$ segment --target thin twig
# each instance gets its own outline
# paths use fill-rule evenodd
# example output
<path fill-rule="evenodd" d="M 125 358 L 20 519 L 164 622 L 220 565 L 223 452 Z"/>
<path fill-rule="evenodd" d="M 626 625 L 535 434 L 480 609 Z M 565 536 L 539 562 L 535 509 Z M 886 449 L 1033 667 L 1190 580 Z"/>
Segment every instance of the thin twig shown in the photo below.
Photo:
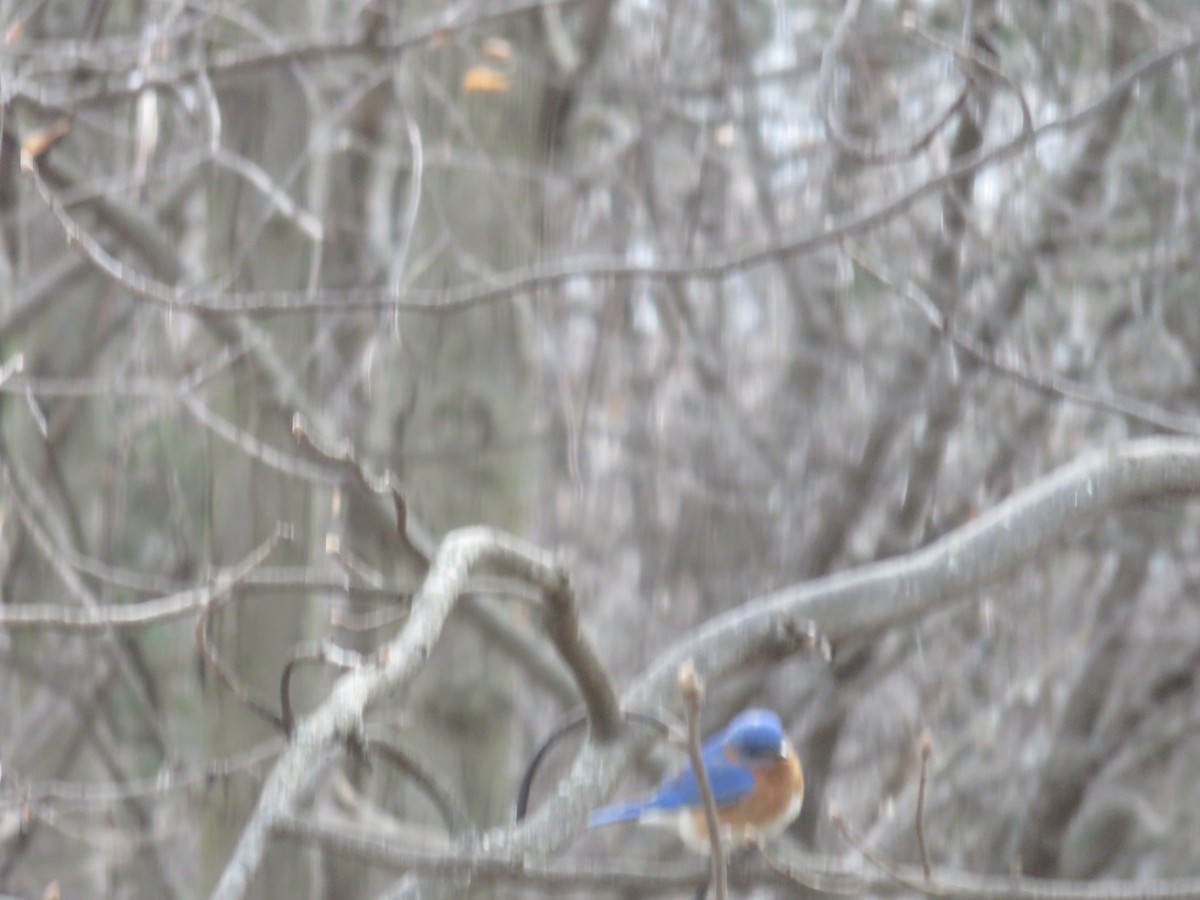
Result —
<path fill-rule="evenodd" d="M 773 872 L 805 891 L 834 894 L 861 895 L 865 889 L 860 880 L 851 880 L 837 873 L 806 873 L 802 876 L 796 870 L 795 866 L 776 860 L 768 851 L 767 847 L 761 842 L 756 841 L 753 845 L 766 866 Z M 836 882 L 837 878 L 842 878 L 842 882 Z"/>
<path fill-rule="evenodd" d="M 268 202 L 273 211 L 289 221 L 313 243 L 317 244 L 324 240 L 324 229 L 320 219 L 293 199 L 281 185 L 276 184 L 269 173 L 253 160 L 231 151 L 222 144 L 212 149 L 211 161 L 215 165 L 235 173 L 256 189 Z"/>
<path fill-rule="evenodd" d="M 383 574 L 361 559 L 343 545 L 339 534 L 332 532 L 326 533 L 325 546 L 326 554 L 344 571 L 359 584 L 375 588 L 381 587 L 385 581 Z"/>
<path fill-rule="evenodd" d="M 952 53 L 961 66 L 967 70 L 967 77 L 972 81 L 978 81 L 981 73 L 989 78 L 999 82 L 1013 95 L 1020 108 L 1022 117 L 1022 135 L 1031 135 L 1035 127 L 1033 116 L 1027 98 L 1017 82 L 1001 70 L 997 62 L 980 48 L 963 41 L 944 39 L 933 32 L 920 27 L 913 18 L 902 23 L 906 29 L 936 47 Z"/>
<path fill-rule="evenodd" d="M 95 813 L 134 797 L 160 797 L 183 791 L 202 791 L 218 781 L 249 773 L 278 754 L 286 745 L 283 736 L 273 736 L 248 749 L 226 757 L 220 757 L 201 765 L 174 765 L 164 766 L 148 777 L 132 778 L 120 783 L 87 781 L 41 780 L 22 785 L 20 792 L 11 792 L 0 797 L 0 812 L 9 812 L 25 804 L 35 808 L 46 806 L 59 810 Z"/>
<path fill-rule="evenodd" d="M 438 810 L 450 834 L 460 836 L 472 831 L 472 821 L 464 805 L 452 789 L 442 781 L 436 773 L 418 761 L 406 750 L 386 739 L 373 735 L 368 737 L 366 748 L 368 752 L 376 752 L 410 776 Z"/>
<path fill-rule="evenodd" d="M 915 821 L 916 835 L 923 869 L 927 881 L 932 881 L 932 870 L 928 854 L 924 818 L 924 813 L 928 767 L 928 762 L 932 748 L 932 738 L 927 730 L 922 735 L 920 751 L 920 774 L 916 806 Z"/>
<path fill-rule="evenodd" d="M 697 672 L 693 661 L 689 659 L 682 664 L 679 670 L 678 685 L 685 707 L 688 735 L 688 752 L 701 794 L 710 847 L 712 883 L 716 900 L 728 900 L 728 881 L 726 861 L 716 803 L 701 748 L 700 725 L 700 713 L 703 697 L 703 684 Z"/>
<path fill-rule="evenodd" d="M 399 243 L 391 255 L 391 288 L 397 295 L 401 292 L 413 235 L 416 229 L 417 217 L 423 192 L 424 157 L 423 146 L 420 128 L 414 118 L 404 115 L 404 121 L 409 142 L 411 158 L 411 176 L 407 191 L 407 199 L 400 226 Z"/>
<path fill-rule="evenodd" d="M 586 716 L 579 716 L 558 727 L 545 739 L 530 759 L 519 783 L 515 812 L 515 821 L 520 822 L 526 818 L 534 779 L 542 763 L 550 752 L 563 738 L 585 726 L 588 720 Z M 633 722 L 652 726 L 665 738 L 671 737 L 672 727 L 654 716 L 637 712 L 626 712 L 623 717 L 625 722 Z"/>
<path fill-rule="evenodd" d="M 248 708 L 274 727 L 286 733 L 287 729 L 283 721 L 282 715 L 274 709 L 268 701 L 258 695 L 239 679 L 217 652 L 208 638 L 207 629 L 210 614 L 215 606 L 209 605 L 203 609 L 195 627 L 195 638 L 205 665 L 230 692 Z"/>
<path fill-rule="evenodd" d="M 854 833 L 839 812 L 835 809 L 830 809 L 829 819 L 838 829 L 846 840 L 866 859 L 890 879 L 900 885 L 929 896 L 941 896 L 944 892 L 927 879 L 926 883 L 922 884 L 909 877 L 895 864 L 870 847 L 861 837 Z"/>
<path fill-rule="evenodd" d="M 201 611 L 226 595 L 236 587 L 245 583 L 251 574 L 284 538 L 278 534 L 256 548 L 241 561 L 217 574 L 210 583 L 155 599 L 125 604 L 106 604 L 79 608 L 58 604 L 12 604 L 0 606 L 0 629 L 11 631 L 21 629 L 45 629 L 79 633 L 100 632 L 110 629 L 139 628 L 166 623 Z"/>
<path fill-rule="evenodd" d="M 179 400 L 185 410 L 198 422 L 216 436 L 258 462 L 287 476 L 320 485 L 328 485 L 333 479 L 333 473 L 304 459 L 280 449 L 217 413 L 196 394 L 188 393 L 180 396 Z"/>
<path fill-rule="evenodd" d="M 324 463 L 336 466 L 350 485 L 368 494 L 390 497 L 396 518 L 395 529 L 404 549 L 412 553 L 423 567 L 427 567 L 436 551 L 436 544 L 432 536 L 412 520 L 403 494 L 397 485 L 395 477 L 387 470 L 380 476 L 365 470 L 348 443 L 332 444 L 316 435 L 304 416 L 296 412 L 292 421 L 292 434 L 301 448 Z"/>
<path fill-rule="evenodd" d="M 358 667 L 364 664 L 366 660 L 362 655 L 327 642 L 312 642 L 302 645 L 295 650 L 283 668 L 280 681 L 281 717 L 285 733 L 291 734 L 295 723 L 291 697 L 290 681 L 293 672 L 298 665 L 304 663 L 327 664 L 344 671 Z"/>
<path fill-rule="evenodd" d="M 521 822 L 527 815 L 534 779 L 542 763 L 552 749 L 566 736 L 583 728 L 587 722 L 586 716 L 579 716 L 555 728 L 550 735 L 546 737 L 530 759 L 519 783 L 515 811 L 515 821 Z"/>
<path fill-rule="evenodd" d="M 205 663 L 231 692 L 249 708 L 269 723 L 285 733 L 289 731 L 281 714 L 274 709 L 269 702 L 257 695 L 235 675 L 233 671 L 226 665 L 208 639 L 208 623 L 212 612 L 229 603 L 233 584 L 230 589 L 213 597 L 202 608 L 195 626 L 195 637 Z M 288 535 L 282 525 L 268 545 L 273 546 Z"/>
<path fill-rule="evenodd" d="M 968 76 L 954 99 L 925 131 L 901 145 L 882 149 L 870 148 L 856 141 L 843 125 L 834 108 L 834 74 L 842 47 L 849 36 L 851 26 L 859 15 L 862 0 L 849 0 L 823 51 L 818 76 L 818 109 L 828 137 L 841 150 L 865 162 L 876 164 L 906 160 L 928 147 L 951 119 L 967 102 L 974 79 Z M 951 49 L 957 55 L 973 59 L 977 54 L 956 47 Z"/>
<path fill-rule="evenodd" d="M 1022 385 L 1045 395 L 1122 416 L 1129 420 L 1174 433 L 1200 436 L 1200 417 L 1171 411 L 1130 396 L 1048 372 L 1005 362 L 999 358 L 994 349 L 955 327 L 929 298 L 910 282 L 902 285 L 892 279 L 876 265 L 849 247 L 844 247 L 848 257 L 882 286 L 912 304 L 927 320 L 932 328 L 946 339 L 953 348 L 964 353 L 978 363 Z"/>
<path fill-rule="evenodd" d="M 386 607 L 362 613 L 354 613 L 341 608 L 336 608 L 330 611 L 330 625 L 348 632 L 366 632 L 397 625 L 409 616 L 410 610 L 407 606 L 401 607 Z M 401 599 L 406 601 L 410 599 L 410 595 Z"/>

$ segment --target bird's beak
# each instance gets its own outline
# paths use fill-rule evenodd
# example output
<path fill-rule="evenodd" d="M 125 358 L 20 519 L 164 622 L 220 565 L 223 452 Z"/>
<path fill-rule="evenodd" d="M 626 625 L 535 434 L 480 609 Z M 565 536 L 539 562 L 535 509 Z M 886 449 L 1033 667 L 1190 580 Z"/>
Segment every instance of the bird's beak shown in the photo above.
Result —
<path fill-rule="evenodd" d="M 788 752 L 789 748 L 787 743 L 785 739 L 780 745 L 777 751 L 777 756 L 782 759 L 785 759 L 789 756 Z"/>

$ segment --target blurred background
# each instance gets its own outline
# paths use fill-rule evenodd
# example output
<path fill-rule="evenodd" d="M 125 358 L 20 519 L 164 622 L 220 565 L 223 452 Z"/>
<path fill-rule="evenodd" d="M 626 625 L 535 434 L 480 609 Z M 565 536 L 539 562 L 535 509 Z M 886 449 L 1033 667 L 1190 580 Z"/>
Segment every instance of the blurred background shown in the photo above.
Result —
<path fill-rule="evenodd" d="M 1199 431 L 1200 6 L 1188 0 L 817 2 L 813 0 L 412 0 L 0 0 L 0 378 L 0 587 L 2 604 L 109 609 L 208 585 L 285 527 L 289 536 L 210 613 L 142 628 L 71 633 L 53 625 L 0 632 L 0 889 L 21 897 L 198 898 L 218 879 L 283 738 L 278 725 L 283 671 L 298 715 L 316 706 L 339 670 L 311 663 L 314 640 L 365 653 L 395 635 L 425 568 L 420 551 L 399 538 L 391 499 L 365 490 L 362 477 L 390 473 L 406 500 L 409 531 L 432 543 L 452 527 L 487 522 L 559 551 L 573 573 L 586 625 L 619 689 L 693 626 L 767 591 L 922 547 L 1064 461 L 1128 436 Z M 1101 521 L 951 611 L 838 651 L 833 665 L 798 659 L 709 685 L 708 726 L 751 704 L 780 711 L 807 767 L 807 806 L 784 840 L 835 858 L 856 854 L 827 819 L 831 804 L 879 851 L 917 863 L 913 819 L 922 734 L 932 739 L 925 827 L 936 866 L 976 873 L 1141 880 L 1196 874 L 1200 528 L 1195 507 L 1158 501 Z M 539 741 L 578 710 L 574 685 L 539 633 L 536 597 L 482 583 L 462 603 L 414 687 L 375 714 L 376 726 L 456 796 L 476 828 L 510 821 L 518 777 Z M 314 813 L 436 848 L 447 832 L 434 807 L 388 759 L 370 755 L 343 763 L 312 788 Z M 260 898 L 375 897 L 396 876 L 295 842 L 275 841 L 253 888 Z M 583 837 L 571 854 L 679 859 L 681 847 L 621 828 Z M 542 896 L 532 888 L 481 886 L 473 896 Z M 652 772 L 630 773 L 624 791 L 644 789 Z M 553 765 L 533 792 L 553 791 Z"/>

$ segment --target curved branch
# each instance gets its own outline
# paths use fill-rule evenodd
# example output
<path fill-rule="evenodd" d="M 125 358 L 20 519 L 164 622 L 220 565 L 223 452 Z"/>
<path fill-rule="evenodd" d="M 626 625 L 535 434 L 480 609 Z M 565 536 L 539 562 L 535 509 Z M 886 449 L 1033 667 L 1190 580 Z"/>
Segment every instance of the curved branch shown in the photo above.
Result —
<path fill-rule="evenodd" d="M 800 624 L 813 619 L 832 643 L 876 635 L 899 624 L 910 623 L 967 598 L 974 591 L 1036 557 L 1058 535 L 1114 508 L 1154 496 L 1200 493 L 1200 440 L 1189 438 L 1149 438 L 1114 445 L 1064 465 L 971 522 L 918 551 L 790 587 L 762 597 L 715 618 L 663 654 L 631 688 L 622 702 L 642 706 L 667 705 L 673 698 L 674 674 L 685 659 L 694 657 L 706 677 L 713 678 L 754 659 L 790 654 Z"/>
<path fill-rule="evenodd" d="M 621 726 L 620 706 L 611 682 L 591 644 L 584 636 L 579 619 L 575 595 L 564 572 L 553 585 L 545 585 L 545 603 L 544 626 L 560 655 L 573 674 L 586 707 L 591 737 L 599 741 L 612 741 L 618 736 Z"/>
<path fill-rule="evenodd" d="M 329 748 L 343 741 L 362 741 L 367 706 L 409 684 L 429 656 L 455 603 L 466 589 L 471 571 L 485 564 L 540 586 L 552 608 L 572 603 L 566 574 L 550 555 L 518 539 L 486 527 L 455 530 L 444 539 L 418 595 L 413 599 L 411 616 L 399 635 L 372 655 L 367 663 L 341 677 L 318 709 L 297 724 L 288 747 L 268 777 L 254 811 L 212 895 L 213 900 L 235 900 L 244 896 L 261 862 L 271 830 L 290 813 L 309 774 Z M 615 734 L 619 719 L 610 687 L 606 696 L 598 694 L 587 701 L 594 734 L 603 739 Z M 585 681 L 580 668 L 595 658 L 576 628 L 560 648 L 581 683 L 580 690 L 586 694 L 593 685 Z M 616 769 L 601 767 L 615 781 Z M 611 699 L 612 711 L 605 710 L 606 699 Z M 567 625 L 576 619 L 567 614 Z M 594 670 L 585 677 L 597 677 Z"/>
<path fill-rule="evenodd" d="M 434 772 L 401 747 L 382 737 L 370 736 L 366 746 L 367 751 L 377 753 L 408 775 L 411 779 L 437 809 L 451 835 L 468 835 L 472 830 L 472 821 L 462 802 L 450 787 Z"/>

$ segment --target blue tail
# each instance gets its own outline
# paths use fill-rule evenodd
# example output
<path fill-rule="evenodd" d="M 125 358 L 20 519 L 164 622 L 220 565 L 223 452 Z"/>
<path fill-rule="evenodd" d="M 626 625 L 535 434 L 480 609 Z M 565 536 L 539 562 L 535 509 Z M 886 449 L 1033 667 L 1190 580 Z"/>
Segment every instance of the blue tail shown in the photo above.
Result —
<path fill-rule="evenodd" d="M 596 811 L 589 817 L 589 827 L 602 826 L 622 822 L 635 821 L 641 818 L 645 808 L 644 803 L 627 803 L 606 807 Z"/>

